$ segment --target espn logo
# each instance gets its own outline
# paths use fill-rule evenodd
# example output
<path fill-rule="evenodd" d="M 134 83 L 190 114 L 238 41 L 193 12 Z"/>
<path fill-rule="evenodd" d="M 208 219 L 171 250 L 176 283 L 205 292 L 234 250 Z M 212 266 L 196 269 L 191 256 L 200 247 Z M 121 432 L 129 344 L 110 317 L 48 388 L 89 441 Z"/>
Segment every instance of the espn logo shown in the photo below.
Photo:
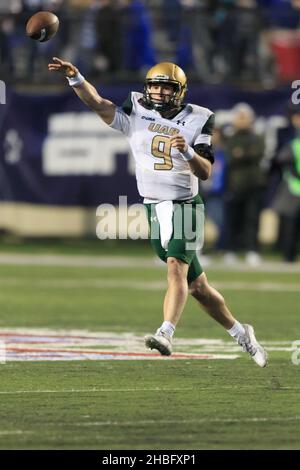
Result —
<path fill-rule="evenodd" d="M 5 83 L 1 80 L 0 81 L 0 104 L 6 104 L 6 87 Z"/>

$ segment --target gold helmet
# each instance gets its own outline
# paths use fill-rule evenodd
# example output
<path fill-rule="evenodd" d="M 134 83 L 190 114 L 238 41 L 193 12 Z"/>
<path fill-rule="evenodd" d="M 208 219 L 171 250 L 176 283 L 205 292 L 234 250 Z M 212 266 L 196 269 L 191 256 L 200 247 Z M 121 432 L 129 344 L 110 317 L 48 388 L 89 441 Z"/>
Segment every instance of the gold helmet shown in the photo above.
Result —
<path fill-rule="evenodd" d="M 147 73 L 144 88 L 144 102 L 150 107 L 159 111 L 168 111 L 172 109 L 176 109 L 180 107 L 187 91 L 187 79 L 183 70 L 175 64 L 170 62 L 161 62 L 152 67 Z M 153 83 L 168 84 L 173 85 L 174 92 L 168 101 L 158 102 L 152 99 L 148 89 L 150 84 L 155 84 Z M 163 93 L 161 96 L 165 96 Z"/>

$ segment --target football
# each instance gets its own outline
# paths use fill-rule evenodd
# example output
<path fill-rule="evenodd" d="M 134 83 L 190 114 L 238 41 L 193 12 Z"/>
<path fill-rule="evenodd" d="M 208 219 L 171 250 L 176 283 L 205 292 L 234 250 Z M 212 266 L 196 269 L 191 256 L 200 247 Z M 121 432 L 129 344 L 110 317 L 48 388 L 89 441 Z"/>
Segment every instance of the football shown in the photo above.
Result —
<path fill-rule="evenodd" d="M 45 42 L 54 37 L 58 31 L 59 25 L 59 21 L 58 17 L 54 14 L 50 12 L 44 11 L 40 11 L 42 12 L 38 12 L 31 17 L 27 23 L 26 28 L 26 33 L 31 39 L 36 40 L 40 42 Z"/>

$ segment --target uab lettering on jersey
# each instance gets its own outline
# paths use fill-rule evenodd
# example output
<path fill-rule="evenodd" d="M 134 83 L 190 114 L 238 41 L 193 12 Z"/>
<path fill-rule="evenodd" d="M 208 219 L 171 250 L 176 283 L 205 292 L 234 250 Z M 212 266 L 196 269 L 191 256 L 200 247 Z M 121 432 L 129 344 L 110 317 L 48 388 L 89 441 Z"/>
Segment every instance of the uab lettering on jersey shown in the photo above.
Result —
<path fill-rule="evenodd" d="M 179 133 L 179 129 L 171 127 L 164 125 L 159 124 L 151 123 L 148 128 L 151 132 L 153 132 L 170 136 L 174 136 L 174 135 Z"/>

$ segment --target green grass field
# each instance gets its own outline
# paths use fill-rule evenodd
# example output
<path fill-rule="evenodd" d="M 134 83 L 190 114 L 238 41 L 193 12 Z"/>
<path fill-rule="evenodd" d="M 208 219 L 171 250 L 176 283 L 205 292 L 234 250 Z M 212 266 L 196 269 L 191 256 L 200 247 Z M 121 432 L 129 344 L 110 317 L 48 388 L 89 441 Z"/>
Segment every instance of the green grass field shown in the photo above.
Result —
<path fill-rule="evenodd" d="M 183 359 L 141 360 L 8 361 L 0 366 L 0 449 L 7 449 L 208 449 L 300 449 L 300 366 L 291 364 L 291 342 L 300 339 L 300 272 L 231 272 L 208 269 L 207 274 L 212 283 L 219 286 L 233 312 L 240 321 L 253 324 L 258 338 L 269 347 L 269 366 L 262 370 L 245 354 L 236 349 L 239 358 L 207 360 L 190 358 Z M 134 334 L 138 338 L 155 330 L 161 322 L 161 309 L 164 293 L 165 270 L 158 266 L 137 267 L 133 262 L 132 267 L 46 266 L 11 265 L 5 264 L 0 265 L 0 330 L 19 328 L 23 332 L 48 328 L 52 331 L 73 330 L 112 334 L 122 338 L 122 333 Z M 191 340 L 202 338 L 221 340 L 236 347 L 229 336 L 190 299 L 176 333 L 177 338 Z M 122 339 L 117 346 L 118 351 L 126 350 L 126 335 L 122 346 Z M 182 347 L 175 342 L 174 352 L 182 352 Z"/>

